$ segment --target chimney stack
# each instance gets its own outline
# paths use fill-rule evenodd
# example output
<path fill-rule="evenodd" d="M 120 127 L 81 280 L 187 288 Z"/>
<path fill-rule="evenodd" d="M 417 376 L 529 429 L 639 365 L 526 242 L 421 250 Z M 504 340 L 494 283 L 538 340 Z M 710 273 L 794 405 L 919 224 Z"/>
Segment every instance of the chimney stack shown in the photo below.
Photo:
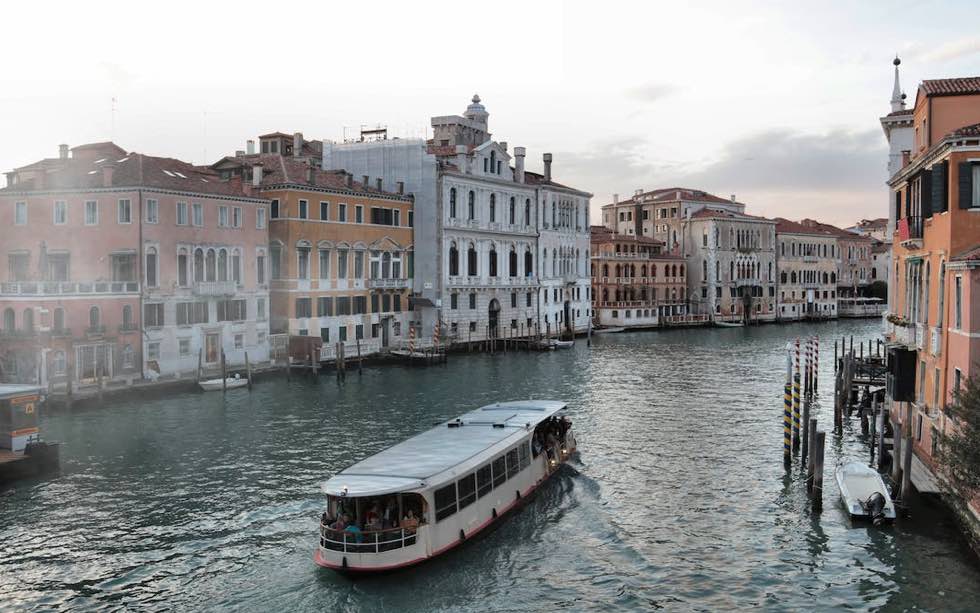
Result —
<path fill-rule="evenodd" d="M 544 180 L 550 183 L 551 179 L 552 154 L 550 153 L 543 153 L 544 171 Z"/>
<path fill-rule="evenodd" d="M 618 193 L 614 193 L 613 196 L 613 204 L 618 204 L 619 202 L 619 195 Z"/>
<path fill-rule="evenodd" d="M 261 163 L 255 163 L 252 168 L 252 185 L 255 187 L 260 187 L 263 179 L 263 168 Z"/>
<path fill-rule="evenodd" d="M 250 155 L 254 155 L 255 153 L 255 141 L 250 139 L 251 140 L 247 140 L 247 154 Z"/>
<path fill-rule="evenodd" d="M 500 147 L 506 152 L 508 149 L 508 143 L 505 141 L 503 141 L 499 143 Z"/>
<path fill-rule="evenodd" d="M 302 151 L 303 137 L 301 132 L 296 132 L 293 136 L 293 157 L 300 157 Z"/>
<path fill-rule="evenodd" d="M 525 183 L 525 161 L 526 151 L 525 147 L 515 147 L 514 151 L 515 161 L 515 181 L 519 183 Z"/>
<path fill-rule="evenodd" d="M 312 160 L 310 160 L 307 165 L 306 172 L 306 179 L 308 184 L 313 185 L 314 183 L 314 164 Z"/>
<path fill-rule="evenodd" d="M 242 157 L 245 155 L 245 151 L 243 150 L 236 150 L 235 155 L 237 157 Z"/>
<path fill-rule="evenodd" d="M 113 186 L 114 165 L 107 163 L 102 166 L 102 170 L 103 186 L 107 188 Z"/>
<path fill-rule="evenodd" d="M 60 144 L 59 147 L 59 157 L 62 161 L 68 159 L 69 155 L 69 146 L 66 144 Z"/>
<path fill-rule="evenodd" d="M 362 175 L 362 183 L 365 189 L 369 187 L 369 183 L 370 177 L 367 175 Z"/>
<path fill-rule="evenodd" d="M 383 191 L 383 179 L 379 177 L 379 178 L 376 179 L 376 186 L 378 191 Z"/>
<path fill-rule="evenodd" d="M 732 203 L 736 203 L 736 196 L 735 194 L 731 194 L 731 201 Z"/>
<path fill-rule="evenodd" d="M 352 188 L 353 186 L 353 175 L 350 173 L 345 172 L 345 176 L 346 178 L 345 180 L 347 188 Z"/>
<path fill-rule="evenodd" d="M 402 181 L 398 181 L 397 184 L 397 193 L 400 195 L 404 194 L 404 182 Z"/>

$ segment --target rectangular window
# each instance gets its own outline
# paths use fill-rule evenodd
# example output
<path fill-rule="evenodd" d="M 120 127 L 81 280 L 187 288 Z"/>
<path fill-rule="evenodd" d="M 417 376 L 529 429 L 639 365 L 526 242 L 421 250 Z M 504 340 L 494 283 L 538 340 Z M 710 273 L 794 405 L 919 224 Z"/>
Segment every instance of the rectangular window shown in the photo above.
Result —
<path fill-rule="evenodd" d="M 202 204 L 198 203 L 192 203 L 192 221 L 193 225 L 199 227 L 203 227 L 204 223 L 203 208 Z"/>
<path fill-rule="evenodd" d="M 494 489 L 502 485 L 507 480 L 505 461 L 505 456 L 501 455 L 501 456 L 493 460 L 492 464 L 493 482 Z"/>
<path fill-rule="evenodd" d="M 476 474 L 477 482 L 477 497 L 481 498 L 492 490 L 492 482 L 491 467 L 489 463 L 477 470 Z"/>
<path fill-rule="evenodd" d="M 298 202 L 299 214 L 299 219 L 308 219 L 308 201 L 304 199 L 300 199 Z"/>
<path fill-rule="evenodd" d="M 351 315 L 351 298 L 342 296 L 336 298 L 336 315 Z"/>
<path fill-rule="evenodd" d="M 149 304 L 144 304 L 144 313 L 143 322 L 146 327 L 161 327 L 165 325 L 164 320 L 164 303 L 151 303 Z"/>
<path fill-rule="evenodd" d="M 190 339 L 179 339 L 178 344 L 179 356 L 184 357 L 188 357 L 191 353 L 191 343 Z"/>
<path fill-rule="evenodd" d="M 408 227 L 414 227 L 414 218 L 413 211 L 409 211 L 408 214 Z"/>
<path fill-rule="evenodd" d="M 364 336 L 364 328 L 363 324 L 355 324 L 355 339 L 359 340 L 363 340 Z"/>
<path fill-rule="evenodd" d="M 218 206 L 218 226 L 223 228 L 229 226 L 228 213 L 228 206 Z"/>
<path fill-rule="evenodd" d="M 188 207 L 186 202 L 176 202 L 176 225 L 188 225 Z"/>
<path fill-rule="evenodd" d="M 340 342 L 346 342 L 348 338 L 348 334 L 346 325 L 341 325 L 338 329 L 338 338 Z"/>
<path fill-rule="evenodd" d="M 176 304 L 176 320 L 178 326 L 182 326 L 205 323 L 208 323 L 208 302 L 182 302 Z"/>
<path fill-rule="evenodd" d="M 311 307 L 311 298 L 307 297 L 302 298 L 297 298 L 295 302 L 295 313 L 297 318 L 307 318 L 312 316 Z"/>
<path fill-rule="evenodd" d="M 266 298 L 257 298 L 256 303 L 256 319 L 263 322 L 266 318 Z"/>
<path fill-rule="evenodd" d="M 359 205 L 355 205 L 355 223 L 363 223 L 363 206 Z"/>
<path fill-rule="evenodd" d="M 232 227 L 237 228 L 241 228 L 243 224 L 243 216 L 241 207 L 232 207 Z"/>
<path fill-rule="evenodd" d="M 117 220 L 119 224 L 128 224 L 132 222 L 132 218 L 131 201 L 128 199 L 118 199 L 117 212 L 118 210 Z"/>
<path fill-rule="evenodd" d="M 391 301 L 392 295 L 385 293 L 382 296 L 382 312 L 390 312 L 392 306 Z M 400 299 L 400 295 L 395 295 L 395 299 Z M 397 310 L 400 310 L 400 301 L 399 305 Z"/>
<path fill-rule="evenodd" d="M 64 201 L 55 201 L 53 211 L 53 223 L 56 225 L 63 225 L 67 223 L 67 203 Z"/>
<path fill-rule="evenodd" d="M 367 314 L 367 297 L 363 295 L 358 296 L 353 296 L 353 314 L 357 315 L 360 314 Z"/>
<path fill-rule="evenodd" d="M 522 443 L 519 447 L 519 451 L 520 471 L 529 466 L 530 462 L 529 445 L 526 443 Z"/>
<path fill-rule="evenodd" d="M 450 295 L 450 309 L 453 310 L 457 310 L 458 308 L 458 293 L 454 293 Z"/>
<path fill-rule="evenodd" d="M 440 521 L 451 516 L 456 513 L 457 509 L 456 486 L 455 482 L 434 491 L 434 504 L 436 521 Z"/>
<path fill-rule="evenodd" d="M 329 316 L 333 315 L 333 297 L 318 297 L 317 302 L 318 307 L 317 312 L 319 317 Z"/>
<path fill-rule="evenodd" d="M 263 206 L 256 209 L 256 229 L 264 229 L 266 225 L 266 210 Z"/>
<path fill-rule="evenodd" d="M 270 219 L 276 219 L 280 217 L 279 208 L 279 199 L 272 199 L 271 202 Z"/>
<path fill-rule="evenodd" d="M 962 325 L 962 276 L 955 276 L 954 289 L 954 319 L 953 324 L 955 329 L 961 329 Z"/>
<path fill-rule="evenodd" d="M 159 360 L 160 356 L 160 342 L 151 342 L 147 344 L 147 360 Z"/>
<path fill-rule="evenodd" d="M 97 225 L 99 221 L 98 208 L 98 201 L 85 201 L 85 225 Z"/>
<path fill-rule="evenodd" d="M 393 221 L 392 225 L 396 226 L 400 226 L 400 210 L 396 209 L 393 209 L 392 212 L 393 217 Z"/>
<path fill-rule="evenodd" d="M 321 340 L 325 343 L 330 343 L 330 331 L 328 327 L 320 327 L 320 334 Z"/>
<path fill-rule="evenodd" d="M 239 300 L 222 300 L 217 302 L 217 321 L 242 321 L 246 320 L 246 300 L 241 299 Z"/>
<path fill-rule="evenodd" d="M 325 221 L 329 221 L 329 202 L 325 201 L 320 201 L 320 220 Z"/>
<path fill-rule="evenodd" d="M 27 202 L 15 202 L 15 212 L 14 221 L 15 225 L 26 225 L 28 220 L 27 209 Z"/>
<path fill-rule="evenodd" d="M 526 295 L 526 307 L 531 307 L 532 305 L 532 294 L 533 293 L 529 292 Z"/>
<path fill-rule="evenodd" d="M 157 200 L 153 199 L 148 199 L 146 202 L 145 221 L 149 224 L 157 224 L 159 221 L 159 205 Z"/>
<path fill-rule="evenodd" d="M 337 279 L 347 279 L 348 267 L 348 251 L 346 250 L 338 250 L 337 257 L 338 261 L 337 274 Z"/>
<path fill-rule="evenodd" d="M 347 204 L 338 204 L 338 222 L 347 222 Z"/>
<path fill-rule="evenodd" d="M 239 333 L 234 335 L 234 349 L 242 349 L 244 342 L 244 335 Z"/>
<path fill-rule="evenodd" d="M 510 296 L 511 307 L 516 309 L 517 305 L 517 294 L 516 292 L 512 292 Z"/>
<path fill-rule="evenodd" d="M 933 404 L 934 408 L 938 408 L 940 405 L 940 371 L 937 367 L 934 370 L 934 385 Z"/>
<path fill-rule="evenodd" d="M 475 474 L 470 474 L 457 481 L 458 502 L 458 506 L 460 510 L 472 504 L 476 499 L 476 479 Z"/>
<path fill-rule="evenodd" d="M 256 259 L 257 284 L 264 285 L 265 283 L 266 266 L 265 265 L 265 255 L 258 255 Z"/>
<path fill-rule="evenodd" d="M 397 312 L 401 312 L 402 308 L 401 301 L 402 296 L 399 294 L 394 294 L 392 298 L 393 304 L 393 311 Z"/>
<path fill-rule="evenodd" d="M 473 310 L 477 308 L 477 297 L 476 293 L 470 293 L 469 296 L 469 309 Z"/>
<path fill-rule="evenodd" d="M 506 456 L 507 466 L 507 478 L 510 479 L 517 475 L 519 471 L 519 453 L 517 447 L 507 452 Z"/>
<path fill-rule="evenodd" d="M 329 279 L 330 273 L 330 251 L 326 249 L 320 249 L 318 253 L 318 271 L 320 279 Z"/>

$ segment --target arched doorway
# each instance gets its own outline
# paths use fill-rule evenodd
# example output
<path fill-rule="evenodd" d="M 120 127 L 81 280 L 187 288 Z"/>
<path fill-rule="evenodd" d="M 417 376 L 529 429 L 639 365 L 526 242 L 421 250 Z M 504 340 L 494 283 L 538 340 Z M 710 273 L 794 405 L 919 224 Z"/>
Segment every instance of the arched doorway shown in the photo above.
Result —
<path fill-rule="evenodd" d="M 498 333 L 499 319 L 500 305 L 498 300 L 494 298 L 490 301 L 488 313 L 489 317 L 489 321 L 488 334 L 489 338 L 498 338 Z"/>

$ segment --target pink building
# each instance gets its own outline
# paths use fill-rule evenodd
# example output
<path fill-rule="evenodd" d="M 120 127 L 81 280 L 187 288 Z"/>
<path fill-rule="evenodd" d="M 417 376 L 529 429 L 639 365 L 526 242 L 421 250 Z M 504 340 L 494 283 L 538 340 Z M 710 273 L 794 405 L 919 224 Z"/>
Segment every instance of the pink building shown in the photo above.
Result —
<path fill-rule="evenodd" d="M 62 145 L 57 158 L 50 158 L 7 172 L 7 186 L 0 191 L 0 225 L 11 228 L 0 249 L 0 380 L 63 383 L 68 377 L 81 386 L 99 378 L 129 380 L 196 370 L 199 351 L 205 362 L 217 363 L 223 348 L 232 364 L 242 359 L 246 348 L 257 362 L 268 358 L 266 266 L 265 199 L 252 197 L 241 181 L 223 181 L 212 172 L 178 160 L 128 153 L 113 143 L 98 143 L 72 148 Z"/>

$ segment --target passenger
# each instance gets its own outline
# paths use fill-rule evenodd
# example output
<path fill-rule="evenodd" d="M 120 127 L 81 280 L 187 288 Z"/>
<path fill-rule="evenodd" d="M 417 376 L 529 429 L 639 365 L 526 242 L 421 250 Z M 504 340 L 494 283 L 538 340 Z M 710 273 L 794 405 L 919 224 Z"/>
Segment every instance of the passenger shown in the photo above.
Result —
<path fill-rule="evenodd" d="M 359 543 L 363 542 L 363 534 L 359 527 L 358 527 L 356 523 L 350 523 L 344 530 L 345 533 L 351 533 L 354 537 L 356 542 Z"/>
<path fill-rule="evenodd" d="M 324 511 L 321 516 L 321 526 L 329 526 L 332 520 L 331 519 L 328 515 L 327 511 Z"/>
<path fill-rule="evenodd" d="M 410 533 L 414 533 L 414 531 L 419 527 L 419 522 L 411 508 L 409 508 L 406 513 L 401 522 L 401 527 Z"/>
<path fill-rule="evenodd" d="M 376 530 L 380 529 L 381 513 L 380 506 L 376 500 L 371 506 L 365 516 L 365 527 L 369 530 Z"/>

